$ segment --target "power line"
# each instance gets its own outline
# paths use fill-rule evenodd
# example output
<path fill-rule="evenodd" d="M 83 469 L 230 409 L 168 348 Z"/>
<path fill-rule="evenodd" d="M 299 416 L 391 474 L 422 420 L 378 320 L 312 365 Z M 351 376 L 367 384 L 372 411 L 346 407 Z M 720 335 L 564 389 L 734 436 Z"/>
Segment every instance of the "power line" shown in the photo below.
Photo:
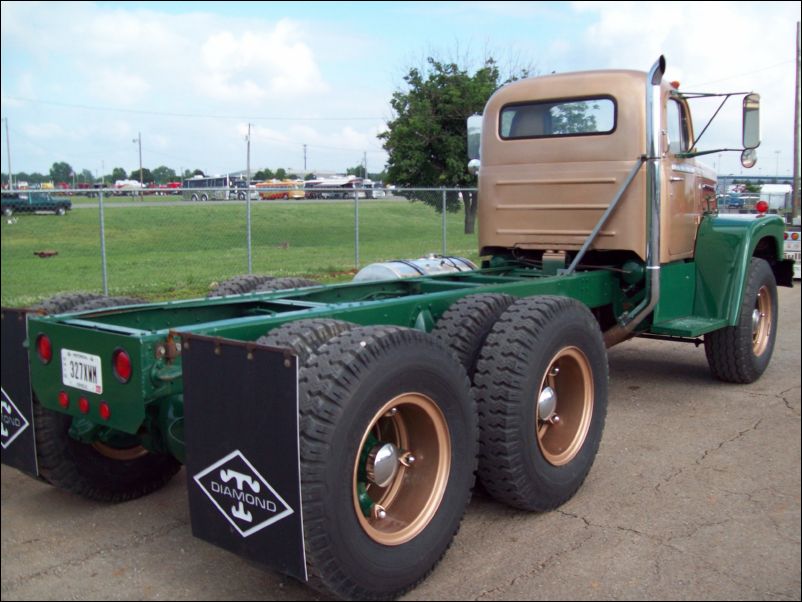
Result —
<path fill-rule="evenodd" d="M 790 59 L 776 64 L 756 70 L 730 76 L 720 79 L 699 84 L 690 84 L 684 87 L 688 89 L 709 85 L 749 75 L 751 75 L 786 65 L 792 62 Z"/>
<path fill-rule="evenodd" d="M 351 121 L 355 120 L 366 121 L 384 121 L 384 118 L 359 116 L 339 117 L 299 117 L 277 116 L 252 116 L 196 113 L 184 113 L 136 109 L 87 105 L 44 100 L 26 97 L 5 96 L 4 99 L 76 109 L 149 115 L 188 118 L 201 118 L 222 119 L 280 121 Z"/>

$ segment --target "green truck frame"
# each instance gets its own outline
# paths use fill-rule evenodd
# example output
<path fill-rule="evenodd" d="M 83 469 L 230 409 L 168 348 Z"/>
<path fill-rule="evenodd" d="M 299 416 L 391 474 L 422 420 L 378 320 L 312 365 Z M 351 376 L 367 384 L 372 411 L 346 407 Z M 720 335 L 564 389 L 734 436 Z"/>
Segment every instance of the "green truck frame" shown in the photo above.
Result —
<path fill-rule="evenodd" d="M 186 464 L 192 530 L 197 536 L 293 576 L 323 592 L 343 598 L 378 599 L 397 597 L 425 578 L 446 551 L 460 525 L 476 476 L 495 499 L 522 510 L 547 511 L 571 499 L 589 473 L 600 443 L 607 412 L 607 347 L 637 336 L 704 344 L 713 376 L 728 382 L 753 382 L 769 364 L 777 327 L 777 285 L 792 286 L 792 263 L 783 258 L 783 220 L 771 215 L 731 216 L 711 208 L 706 173 L 687 169 L 697 153 L 691 130 L 681 133 L 686 146 L 670 146 L 667 102 L 684 111 L 688 100 L 662 82 L 663 57 L 648 72 L 604 72 L 598 81 L 586 73 L 536 78 L 501 88 L 488 103 L 482 119 L 480 181 L 482 268 L 393 280 L 309 287 L 306 282 L 249 275 L 232 280 L 210 298 L 147 304 L 89 294 L 63 294 L 33 309 L 2 309 L 3 461 L 54 485 L 93 499 L 122 502 L 156 490 Z M 581 175 L 553 172 L 555 159 L 528 159 L 517 176 L 522 151 L 591 153 L 594 143 L 611 155 L 620 139 L 624 157 L 613 179 L 591 174 L 588 165 L 609 171 L 613 162 L 571 156 Z M 674 215 L 680 188 L 693 196 L 691 250 L 682 247 L 688 229 L 663 218 Z M 757 96 L 745 95 L 744 161 L 749 164 L 756 141 Z M 555 118 L 567 103 L 593 117 L 561 132 Z M 607 186 L 603 204 L 589 208 L 584 186 Z M 612 129 L 605 122 L 596 99 L 611 99 Z M 638 108 L 628 132 L 629 102 Z M 532 127 L 538 113 L 548 119 Z M 562 222 L 547 222 L 554 212 Z"/>

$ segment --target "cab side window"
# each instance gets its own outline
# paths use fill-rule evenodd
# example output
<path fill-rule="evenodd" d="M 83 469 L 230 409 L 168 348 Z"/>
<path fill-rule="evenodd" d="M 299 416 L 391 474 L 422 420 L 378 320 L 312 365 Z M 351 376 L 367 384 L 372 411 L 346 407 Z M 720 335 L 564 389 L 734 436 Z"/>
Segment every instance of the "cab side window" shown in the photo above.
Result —
<path fill-rule="evenodd" d="M 669 99 L 667 107 L 667 127 L 669 142 L 669 149 L 672 154 L 676 154 L 690 151 L 690 134 L 685 106 L 680 102 L 674 99 Z"/>

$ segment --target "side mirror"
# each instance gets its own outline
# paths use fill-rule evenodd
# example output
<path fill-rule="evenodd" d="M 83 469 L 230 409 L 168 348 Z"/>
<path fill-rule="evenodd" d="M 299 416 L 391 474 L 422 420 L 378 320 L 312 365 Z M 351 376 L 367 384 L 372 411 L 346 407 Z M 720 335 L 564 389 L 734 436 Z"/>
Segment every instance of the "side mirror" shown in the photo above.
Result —
<path fill-rule="evenodd" d="M 741 163 L 744 168 L 753 168 L 757 161 L 757 154 L 755 149 L 745 149 L 741 155 Z"/>
<path fill-rule="evenodd" d="M 482 124 L 483 117 L 480 115 L 471 115 L 467 120 L 467 142 L 468 158 L 472 160 L 478 160 L 480 157 L 480 147 Z"/>
<path fill-rule="evenodd" d="M 742 117 L 743 127 L 742 135 L 743 147 L 746 149 L 756 149 L 760 144 L 760 132 L 759 113 L 760 95 L 752 93 L 745 96 L 743 102 L 743 119 Z"/>

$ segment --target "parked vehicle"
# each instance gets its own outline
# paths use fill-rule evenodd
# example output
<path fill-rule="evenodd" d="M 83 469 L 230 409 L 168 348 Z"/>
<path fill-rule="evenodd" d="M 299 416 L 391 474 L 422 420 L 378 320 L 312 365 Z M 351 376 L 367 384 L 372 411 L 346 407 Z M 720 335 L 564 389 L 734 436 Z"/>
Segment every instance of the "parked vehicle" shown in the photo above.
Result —
<path fill-rule="evenodd" d="M 608 392 L 607 348 L 634 337 L 703 343 L 712 375 L 723 382 L 749 383 L 759 379 L 771 360 L 777 329 L 777 285 L 792 286 L 792 262 L 783 257 L 783 222 L 778 216 L 717 214 L 708 202 L 715 193 L 715 173 L 697 162 L 689 100 L 694 99 L 662 81 L 666 63 L 661 56 L 648 73 L 625 70 L 558 74 L 516 81 L 497 90 L 478 119 L 481 155 L 469 164 L 479 177 L 479 270 L 457 257 L 432 257 L 388 263 L 356 282 L 328 286 L 251 274 L 221 284 L 213 298 L 140 305 L 131 300 L 74 294 L 51 299 L 38 310 L 2 309 L 3 462 L 79 495 L 102 501 L 127 500 L 159 489 L 186 463 L 192 534 L 305 581 L 328 596 L 374 600 L 399 596 L 423 580 L 448 550 L 468 505 L 476 473 L 490 496 L 519 510 L 549 511 L 571 500 L 591 470 L 604 431 Z M 759 96 L 743 94 L 742 165 L 754 166 L 758 135 Z"/>
<path fill-rule="evenodd" d="M 305 198 L 305 191 L 302 183 L 294 180 L 273 180 L 271 181 L 257 183 L 255 186 L 259 193 L 260 198 L 267 200 L 285 199 L 290 200 L 297 200 Z"/>
<path fill-rule="evenodd" d="M 60 216 L 64 215 L 73 207 L 70 199 L 58 196 L 46 191 L 27 191 L 23 193 L 2 191 L 2 214 L 8 218 L 15 213 L 53 213 Z"/>
<path fill-rule="evenodd" d="M 247 181 L 241 178 L 226 175 L 206 176 L 197 175 L 183 180 L 181 188 L 184 200 L 198 201 L 205 202 L 211 200 L 247 200 Z M 251 200 L 258 200 L 259 195 L 252 183 L 250 194 Z"/>

